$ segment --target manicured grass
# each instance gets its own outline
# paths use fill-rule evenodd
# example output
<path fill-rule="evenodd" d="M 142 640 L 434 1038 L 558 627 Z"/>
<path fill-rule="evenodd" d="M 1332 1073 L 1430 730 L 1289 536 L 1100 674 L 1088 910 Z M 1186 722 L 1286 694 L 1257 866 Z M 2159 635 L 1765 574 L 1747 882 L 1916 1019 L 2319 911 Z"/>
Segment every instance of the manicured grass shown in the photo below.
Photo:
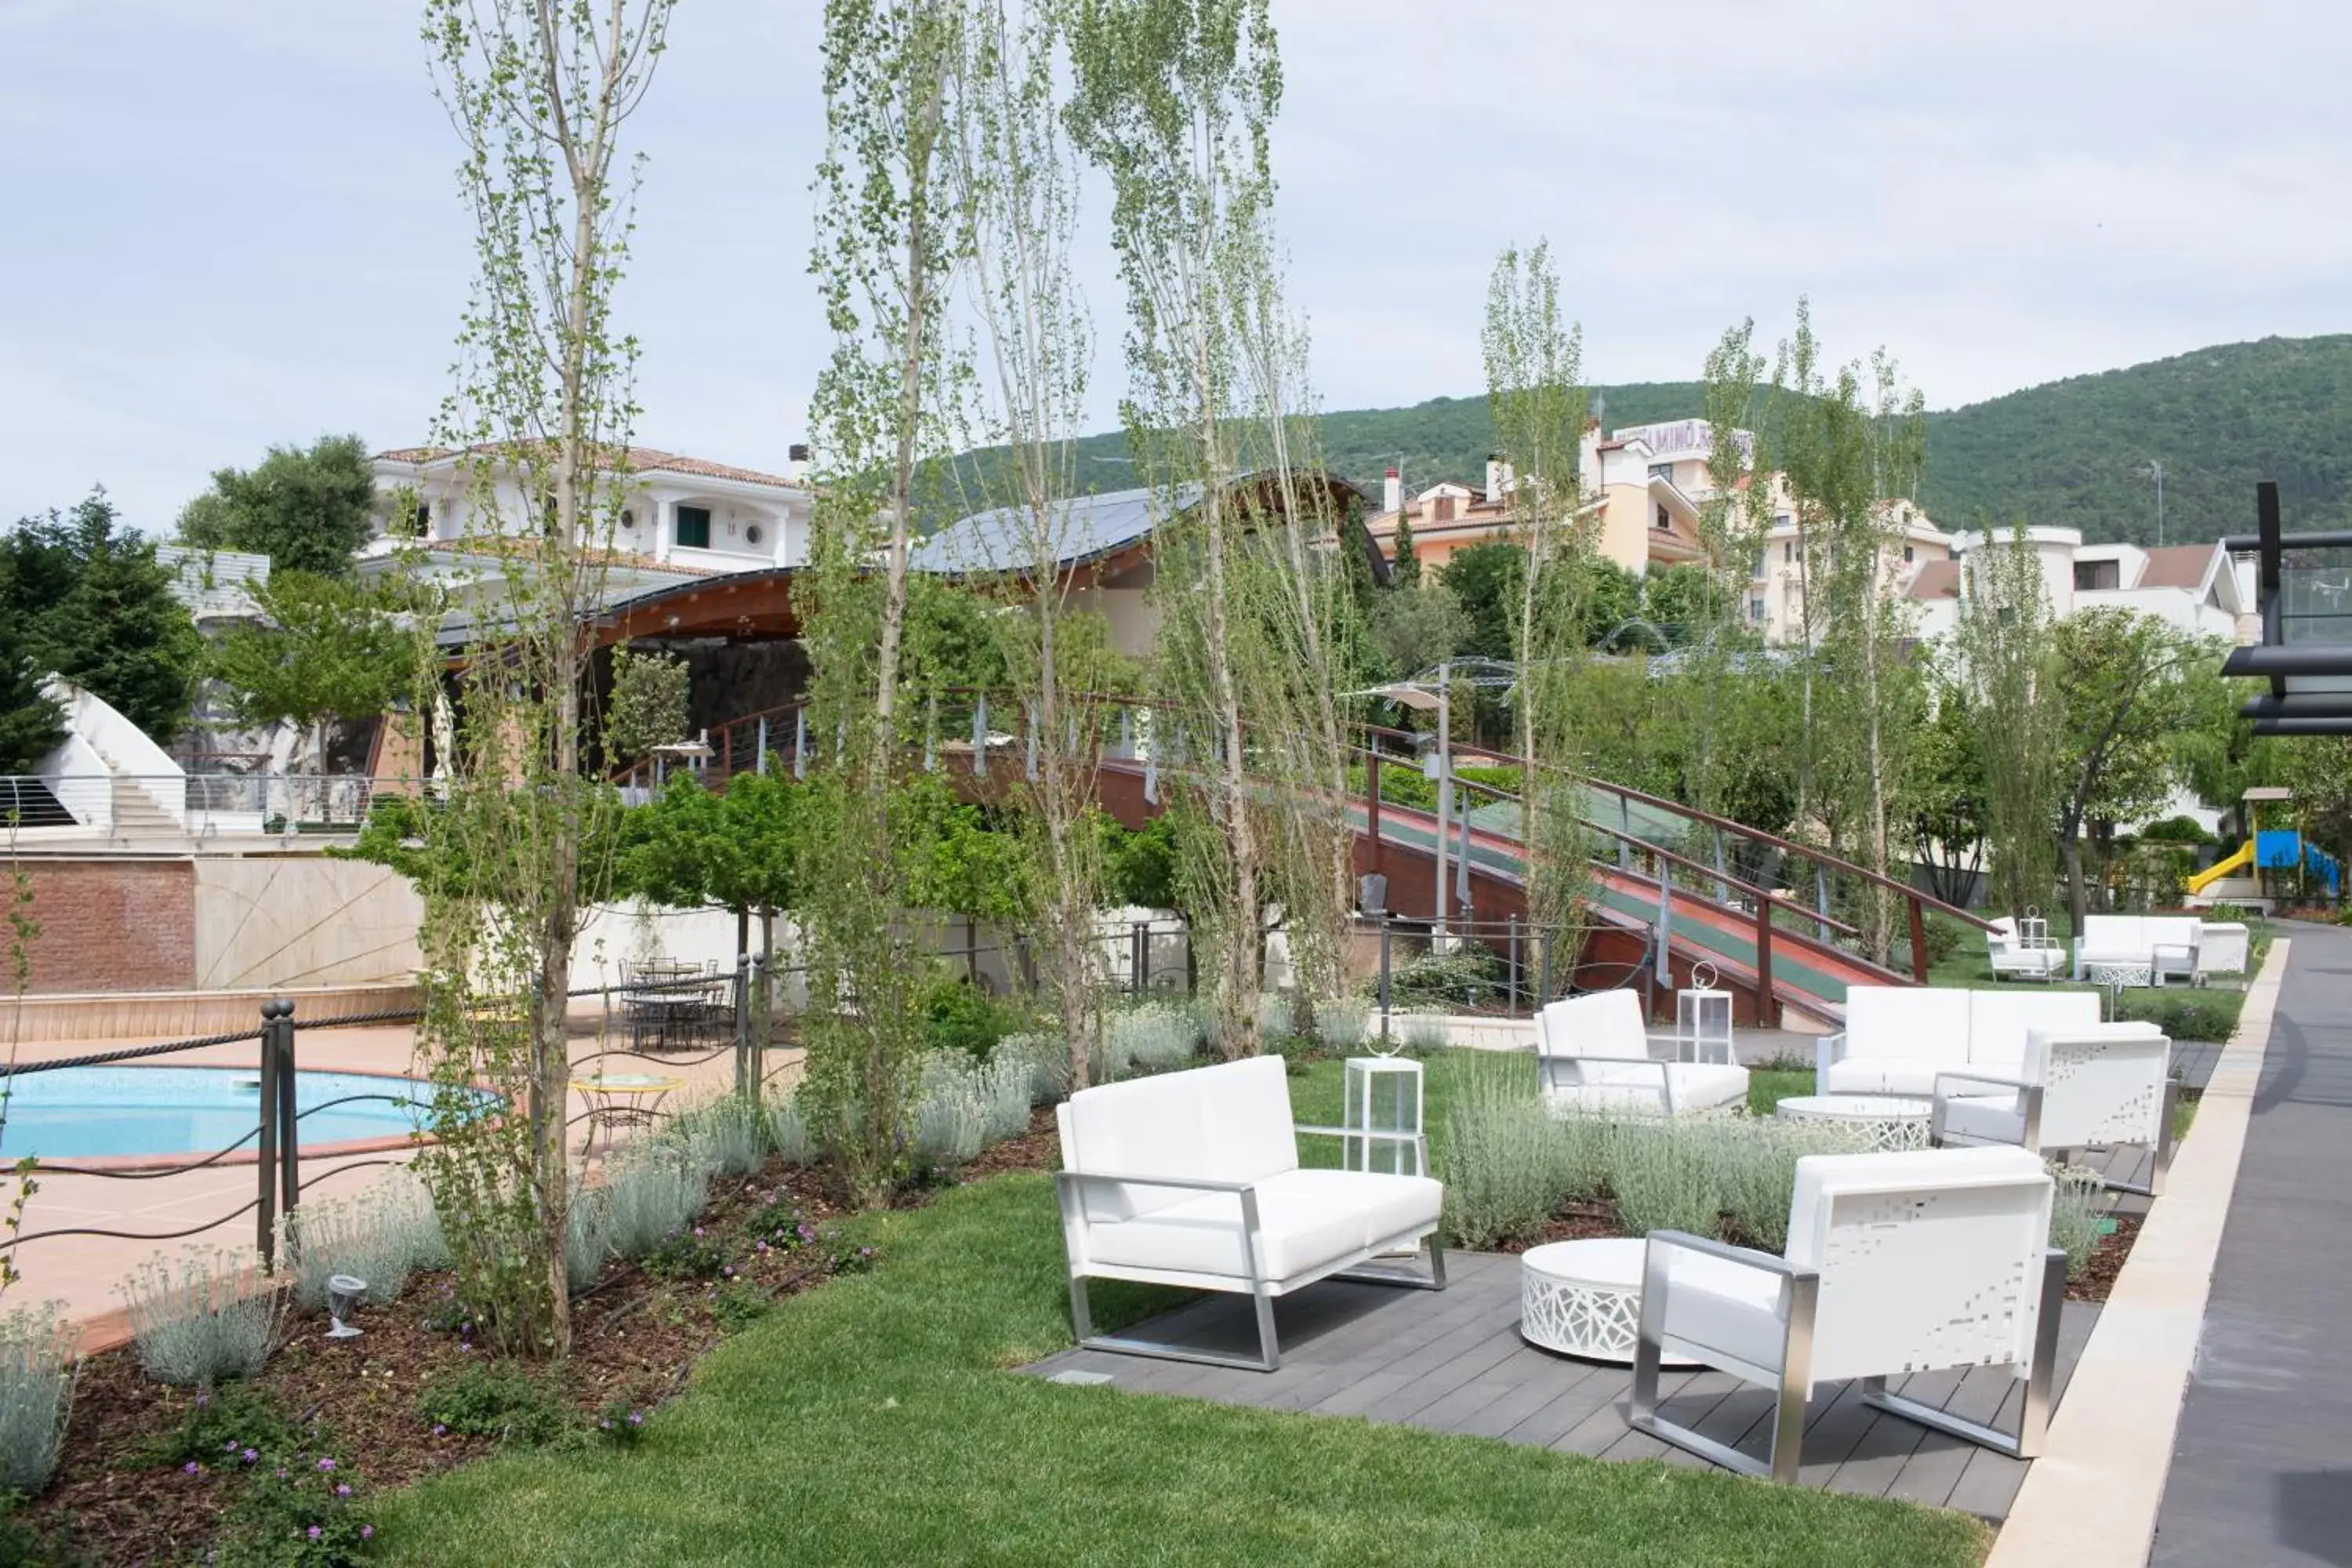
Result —
<path fill-rule="evenodd" d="M 2258 973 L 2271 942 L 2267 930 L 2258 929 L 2252 934 L 2248 973 L 2243 981 L 2194 989 L 2181 985 L 2122 988 L 2116 1001 L 2119 1017 L 2154 1021 L 2179 1040 L 2225 1040 L 2234 1031 L 2252 974 Z M 1997 979 L 1990 969 L 1982 932 L 1931 913 L 1930 917 L 1962 931 L 1958 948 L 1929 967 L 1929 984 L 1937 986 L 2012 990 L 2041 987 L 2043 983 Z M 2063 948 L 2071 948 L 2071 923 L 2063 909 L 2049 916 L 2052 937 Z M 2106 990 L 2062 981 L 2048 984 L 2056 990 Z"/>
<path fill-rule="evenodd" d="M 506 1455 L 383 1500 L 379 1537 L 392 1563 L 499 1564 L 1115 1563 L 1844 1564 L 1975 1565 L 1986 1547 L 1985 1527 L 1961 1515 L 1761 1483 L 1660 1463 L 1613 1465 L 1483 1439 L 1045 1383 L 1006 1371 L 1068 1343 L 1058 1229 L 1048 1180 L 1021 1173 L 945 1194 L 930 1208 L 860 1222 L 883 1252 L 880 1268 L 794 1299 L 708 1357 L 685 1394 L 657 1413 L 634 1451 Z M 1144 1294 L 1104 1287 L 1097 1309 L 1145 1310 Z"/>

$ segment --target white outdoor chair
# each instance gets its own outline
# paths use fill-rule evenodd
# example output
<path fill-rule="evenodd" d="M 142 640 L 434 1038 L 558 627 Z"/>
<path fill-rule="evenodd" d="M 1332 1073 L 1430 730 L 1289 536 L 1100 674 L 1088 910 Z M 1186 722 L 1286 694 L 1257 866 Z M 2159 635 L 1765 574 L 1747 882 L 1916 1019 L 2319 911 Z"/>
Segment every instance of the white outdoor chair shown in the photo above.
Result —
<path fill-rule="evenodd" d="M 1684 1062 L 1654 1058 L 1637 992 L 1622 988 L 1570 997 L 1543 1006 L 1537 1016 L 1537 1047 L 1546 1104 L 1558 1115 L 1580 1110 L 1630 1110 L 1669 1115 L 1745 1102 L 1748 1087 L 1748 1070 L 1733 1063 Z M 1672 1050 L 1673 1037 L 1660 1037 L 1660 1044 Z"/>
<path fill-rule="evenodd" d="M 2045 1157 L 2055 1151 L 2144 1143 L 2151 1152 L 2150 1179 L 2144 1186 L 2106 1179 L 2109 1190 L 2159 1196 L 2174 1153 L 2174 1108 L 2178 1087 L 2169 1071 L 2170 1039 L 2151 1023 L 2126 1022 L 2084 1028 L 2031 1030 L 2024 1070 L 2015 1077 L 1991 1076 L 1971 1069 L 1937 1074 L 1929 1140 L 1938 1145 L 2006 1144 Z"/>
<path fill-rule="evenodd" d="M 1990 1148 L 1803 1157 L 1798 1163 L 1786 1254 L 1778 1257 L 1682 1232 L 1649 1235 L 1629 1418 L 1633 1427 L 1738 1472 L 1793 1483 L 1799 1476 L 1806 1405 L 1814 1384 L 1862 1378 L 1866 1404 L 2020 1458 L 2038 1453 L 2048 1420 L 2066 1259 L 2047 1244 L 2054 1184 L 2039 1159 L 2021 1149 Z M 1769 1457 L 1762 1462 L 1659 1415 L 1659 1371 L 1664 1356 L 1696 1362 L 1777 1391 Z M 1886 1378 L 1924 1371 L 2008 1363 L 2026 1386 L 2014 1436 L 1886 1392 Z"/>
<path fill-rule="evenodd" d="M 1444 1188 L 1429 1177 L 1298 1167 L 1297 1133 L 1411 1141 L 1425 1171 L 1427 1150 L 1421 1136 L 1293 1125 L 1286 1063 L 1269 1056 L 1096 1087 L 1074 1094 L 1056 1110 L 1064 1168 L 1056 1176 L 1076 1336 L 1087 1348 L 1267 1371 L 1280 1365 L 1272 1300 L 1328 1278 L 1443 1289 L 1446 1279 L 1438 1232 Z M 1093 1332 L 1087 1293 L 1090 1278 L 1109 1278 L 1254 1297 L 1260 1353 L 1254 1359 Z M 1367 1264 L 1383 1255 L 1415 1250 L 1427 1243 L 1429 1273 Z"/>
<path fill-rule="evenodd" d="M 2068 969 L 2068 953 L 2045 935 L 2037 939 L 2021 934 L 2014 918 L 2002 917 L 1992 921 L 1986 937 L 1990 967 L 1996 979 L 2016 978 L 2049 982 Z"/>

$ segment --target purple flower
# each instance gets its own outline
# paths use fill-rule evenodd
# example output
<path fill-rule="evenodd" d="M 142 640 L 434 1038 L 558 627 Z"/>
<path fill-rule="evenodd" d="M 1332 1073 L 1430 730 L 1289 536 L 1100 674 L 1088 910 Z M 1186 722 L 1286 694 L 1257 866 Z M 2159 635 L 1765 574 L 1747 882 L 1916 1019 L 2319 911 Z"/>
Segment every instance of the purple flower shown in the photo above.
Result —
<path fill-rule="evenodd" d="M 698 1226 L 693 1228 L 693 1236 L 698 1238 L 703 1237 L 705 1234 L 705 1229 Z"/>
<path fill-rule="evenodd" d="M 768 1242 L 761 1240 L 755 1244 L 755 1251 L 763 1254 L 770 1250 Z"/>
<path fill-rule="evenodd" d="M 870 1246 L 861 1247 L 859 1253 L 859 1257 L 870 1258 L 874 1254 L 874 1250 Z"/>
<path fill-rule="evenodd" d="M 224 1451 L 234 1453 L 237 1447 L 233 1439 L 224 1444 Z"/>
<path fill-rule="evenodd" d="M 194 1476 L 199 1473 L 200 1468 L 197 1462 L 190 1460 L 184 1467 L 184 1473 Z"/>
<path fill-rule="evenodd" d="M 248 1465 L 257 1462 L 259 1456 L 257 1449 L 249 1447 L 242 1450 L 240 1458 L 243 1462 Z"/>
<path fill-rule="evenodd" d="M 438 1436 L 446 1435 L 446 1425 L 436 1423 L 432 1429 L 432 1436 Z"/>
<path fill-rule="evenodd" d="M 372 1524 L 363 1524 L 361 1531 L 361 1535 L 362 1540 L 372 1539 L 373 1532 L 373 1528 Z"/>
<path fill-rule="evenodd" d="M 318 1462 L 317 1468 L 321 1471 L 331 1472 L 336 1468 L 336 1461 L 331 1458 L 322 1458 Z"/>
<path fill-rule="evenodd" d="M 732 1279 L 735 1272 L 730 1265 L 722 1265 L 722 1276 Z"/>
<path fill-rule="evenodd" d="M 640 1412 L 632 1411 L 628 1417 L 629 1424 L 634 1426 L 641 1425 L 644 1417 Z"/>
<path fill-rule="evenodd" d="M 310 1540 L 317 1541 L 321 1538 L 322 1531 L 320 1526 L 314 1524 L 307 1528 L 307 1534 Z"/>
<path fill-rule="evenodd" d="M 335 1489 L 335 1495 L 339 1497 L 349 1497 L 352 1493 L 352 1489 L 348 1483 L 339 1483 Z"/>

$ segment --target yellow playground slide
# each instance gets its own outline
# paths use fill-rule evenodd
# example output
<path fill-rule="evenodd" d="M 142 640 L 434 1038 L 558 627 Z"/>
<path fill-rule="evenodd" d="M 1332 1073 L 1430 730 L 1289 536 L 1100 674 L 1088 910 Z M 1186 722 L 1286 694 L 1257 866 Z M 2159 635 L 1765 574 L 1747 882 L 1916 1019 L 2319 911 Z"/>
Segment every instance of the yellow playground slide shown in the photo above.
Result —
<path fill-rule="evenodd" d="M 2223 858 L 2206 869 L 2189 878 L 2185 884 L 2190 894 L 2201 894 L 2208 886 L 2222 879 L 2245 871 L 2253 865 L 2254 843 L 2250 839 L 2236 852 Z"/>

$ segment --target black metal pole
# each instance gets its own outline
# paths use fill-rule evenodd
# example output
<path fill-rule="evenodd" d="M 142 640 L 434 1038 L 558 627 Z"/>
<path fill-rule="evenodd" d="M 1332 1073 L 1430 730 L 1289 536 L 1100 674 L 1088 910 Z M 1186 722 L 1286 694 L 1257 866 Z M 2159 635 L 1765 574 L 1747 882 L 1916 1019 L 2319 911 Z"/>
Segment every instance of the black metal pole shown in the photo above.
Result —
<path fill-rule="evenodd" d="M 1507 1016 L 1515 1018 L 1523 985 L 1523 972 L 1518 916 L 1515 913 L 1507 918 L 1507 934 L 1509 992 L 1507 1003 Z"/>
<path fill-rule="evenodd" d="M 273 999 L 261 1005 L 262 1026 L 258 1049 L 259 1079 L 257 1100 L 258 1131 L 257 1141 L 258 1205 L 257 1211 L 257 1248 L 266 1271 L 273 1267 L 276 1237 L 278 1089 L 277 1017 L 284 1003 Z"/>
<path fill-rule="evenodd" d="M 1380 914 L 1379 961 L 1379 999 L 1381 1037 L 1385 1043 L 1391 1033 L 1391 926 L 1389 913 L 1385 910 Z"/>
<path fill-rule="evenodd" d="M 1538 933 L 1538 989 L 1536 1003 L 1538 1009 L 1552 1001 L 1552 966 L 1554 929 L 1547 928 Z"/>
<path fill-rule="evenodd" d="M 751 1018 L 750 1005 L 751 955 L 739 952 L 733 990 L 734 1000 L 735 1086 L 738 1094 L 748 1093 L 747 1082 L 750 1067 Z"/>
<path fill-rule="evenodd" d="M 295 1213 L 299 1202 L 299 1130 L 297 1106 L 298 1079 L 295 1047 L 294 1002 L 281 997 L 278 1027 L 278 1153 L 281 1187 L 280 1212 L 291 1236 Z"/>

